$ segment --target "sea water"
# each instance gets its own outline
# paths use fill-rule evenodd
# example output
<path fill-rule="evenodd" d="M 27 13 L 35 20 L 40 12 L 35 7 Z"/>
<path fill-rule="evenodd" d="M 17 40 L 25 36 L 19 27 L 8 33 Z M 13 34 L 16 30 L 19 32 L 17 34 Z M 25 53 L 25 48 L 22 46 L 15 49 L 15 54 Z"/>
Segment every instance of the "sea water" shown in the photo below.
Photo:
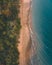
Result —
<path fill-rule="evenodd" d="M 33 7 L 32 5 L 32 10 L 33 24 L 33 28 L 36 35 L 37 40 L 38 42 L 37 47 L 37 51 L 36 49 L 37 53 L 37 61 L 38 65 L 52 65 L 52 0 L 32 0 L 33 4 L 32 2 Z M 35 60 L 34 58 L 33 60 Z M 33 65 L 34 65 L 34 64 L 33 63 Z"/>

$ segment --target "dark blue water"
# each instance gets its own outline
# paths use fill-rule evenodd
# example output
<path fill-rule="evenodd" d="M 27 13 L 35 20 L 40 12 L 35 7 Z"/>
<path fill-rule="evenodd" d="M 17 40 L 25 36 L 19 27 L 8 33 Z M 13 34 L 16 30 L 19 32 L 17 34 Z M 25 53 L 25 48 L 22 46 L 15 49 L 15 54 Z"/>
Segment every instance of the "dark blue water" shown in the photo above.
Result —
<path fill-rule="evenodd" d="M 34 30 L 36 33 L 37 38 L 38 42 L 37 49 L 37 53 L 38 65 L 52 65 L 52 0 L 33 0 L 33 9 L 32 7 L 33 13 L 33 26 L 34 24 L 33 28 L 34 26 Z"/>

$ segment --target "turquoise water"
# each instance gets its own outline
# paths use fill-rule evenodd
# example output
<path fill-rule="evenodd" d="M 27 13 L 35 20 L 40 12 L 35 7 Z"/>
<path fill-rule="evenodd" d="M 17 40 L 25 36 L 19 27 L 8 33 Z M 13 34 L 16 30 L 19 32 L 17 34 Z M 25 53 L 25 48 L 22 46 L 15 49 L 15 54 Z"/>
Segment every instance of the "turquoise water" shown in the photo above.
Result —
<path fill-rule="evenodd" d="M 36 33 L 37 38 L 38 42 L 37 48 L 36 52 L 37 50 L 37 57 L 38 65 L 52 65 L 52 0 L 33 0 L 33 5 L 32 9 L 33 13 L 33 24 L 34 30 Z"/>

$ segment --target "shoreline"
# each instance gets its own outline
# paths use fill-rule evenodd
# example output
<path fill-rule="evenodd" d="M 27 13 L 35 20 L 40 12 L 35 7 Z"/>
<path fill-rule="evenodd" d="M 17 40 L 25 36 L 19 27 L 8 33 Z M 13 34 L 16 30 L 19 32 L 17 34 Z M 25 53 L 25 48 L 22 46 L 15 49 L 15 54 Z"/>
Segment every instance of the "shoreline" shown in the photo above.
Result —
<path fill-rule="evenodd" d="M 20 42 L 18 46 L 19 54 L 20 52 L 19 59 L 19 65 L 27 65 L 28 64 L 29 65 L 29 62 L 28 62 L 30 59 L 29 55 L 30 57 L 29 53 L 30 55 L 31 51 L 30 48 L 26 48 L 29 46 L 30 36 L 29 28 L 27 18 L 26 14 L 27 15 L 28 14 L 28 10 L 30 6 L 29 7 L 29 3 L 21 3 L 20 12 L 21 24 L 22 27 L 20 33 L 20 39 L 19 40 Z"/>

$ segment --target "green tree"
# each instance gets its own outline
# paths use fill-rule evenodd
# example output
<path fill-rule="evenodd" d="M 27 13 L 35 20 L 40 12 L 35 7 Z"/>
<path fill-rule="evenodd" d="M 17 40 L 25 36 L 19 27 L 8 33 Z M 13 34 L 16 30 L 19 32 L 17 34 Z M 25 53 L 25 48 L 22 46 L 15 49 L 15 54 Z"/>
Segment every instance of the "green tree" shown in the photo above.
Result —
<path fill-rule="evenodd" d="M 19 52 L 17 48 L 17 45 L 19 42 L 18 38 L 19 40 L 20 28 L 21 28 L 20 19 L 18 16 L 19 13 L 19 0 L 0 0 L 0 10 L 1 8 L 0 13 L 0 65 L 18 65 L 19 63 Z M 18 6 L 16 6 L 17 4 Z"/>

